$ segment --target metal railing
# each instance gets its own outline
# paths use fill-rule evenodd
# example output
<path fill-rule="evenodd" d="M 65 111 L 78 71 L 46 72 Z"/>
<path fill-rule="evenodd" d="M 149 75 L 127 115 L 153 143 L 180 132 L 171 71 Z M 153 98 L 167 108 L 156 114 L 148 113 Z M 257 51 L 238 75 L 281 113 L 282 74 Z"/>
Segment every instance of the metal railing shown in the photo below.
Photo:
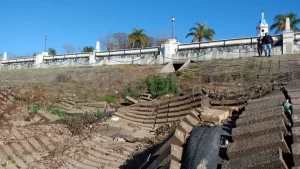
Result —
<path fill-rule="evenodd" d="M 227 39 L 223 40 L 219 40 L 204 42 L 191 43 L 187 44 L 182 44 L 178 45 L 178 50 L 182 50 L 197 49 L 204 48 L 221 47 L 234 46 L 249 45 L 253 45 L 257 44 L 258 35 L 254 37 L 241 38 Z M 282 39 L 282 35 L 273 35 L 272 37 L 274 41 L 278 41 Z"/>

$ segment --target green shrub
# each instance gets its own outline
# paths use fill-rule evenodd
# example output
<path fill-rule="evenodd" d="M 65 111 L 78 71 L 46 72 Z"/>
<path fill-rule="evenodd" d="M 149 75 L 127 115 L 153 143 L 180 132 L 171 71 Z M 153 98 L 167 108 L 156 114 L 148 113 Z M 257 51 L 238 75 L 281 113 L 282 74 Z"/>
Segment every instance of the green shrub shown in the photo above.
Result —
<path fill-rule="evenodd" d="M 117 97 L 116 94 L 107 94 L 109 95 L 105 95 L 101 97 L 99 97 L 98 96 L 97 101 L 106 101 L 108 103 L 114 103 L 115 105 Z"/>
<path fill-rule="evenodd" d="M 37 114 L 38 110 L 39 110 L 43 107 L 39 104 L 35 103 L 31 105 L 31 108 L 29 113 L 30 115 L 34 115 Z"/>
<path fill-rule="evenodd" d="M 139 96 L 140 92 L 140 91 L 137 86 L 133 86 L 133 85 L 125 89 L 123 97 L 126 98 L 126 96 L 129 96 L 135 98 Z"/>
<path fill-rule="evenodd" d="M 14 100 L 22 100 L 21 96 L 17 94 L 14 94 L 13 96 Z"/>
<path fill-rule="evenodd" d="M 148 76 L 145 80 L 146 85 L 149 90 L 151 95 L 154 97 L 155 97 L 167 94 L 176 94 L 178 91 L 178 87 L 176 79 L 171 76 L 166 77 L 166 78 L 159 76 Z"/>
<path fill-rule="evenodd" d="M 97 109 L 96 116 L 98 119 L 102 119 L 104 116 L 103 111 L 102 113 L 99 109 L 98 111 Z"/>
<path fill-rule="evenodd" d="M 57 105 L 50 105 L 45 108 L 50 112 L 50 113 L 59 117 L 62 118 L 66 117 L 66 112 L 62 111 Z"/>

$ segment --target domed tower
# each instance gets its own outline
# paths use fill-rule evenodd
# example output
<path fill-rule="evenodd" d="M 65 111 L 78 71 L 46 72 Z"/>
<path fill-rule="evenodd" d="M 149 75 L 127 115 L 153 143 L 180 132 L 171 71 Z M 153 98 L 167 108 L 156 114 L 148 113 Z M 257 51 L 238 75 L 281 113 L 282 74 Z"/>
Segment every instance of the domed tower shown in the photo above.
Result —
<path fill-rule="evenodd" d="M 261 21 L 260 19 L 259 23 L 256 28 L 257 32 L 257 36 L 264 36 L 266 32 L 267 34 L 268 32 L 268 25 L 264 17 L 264 13 L 262 13 L 261 16 Z"/>

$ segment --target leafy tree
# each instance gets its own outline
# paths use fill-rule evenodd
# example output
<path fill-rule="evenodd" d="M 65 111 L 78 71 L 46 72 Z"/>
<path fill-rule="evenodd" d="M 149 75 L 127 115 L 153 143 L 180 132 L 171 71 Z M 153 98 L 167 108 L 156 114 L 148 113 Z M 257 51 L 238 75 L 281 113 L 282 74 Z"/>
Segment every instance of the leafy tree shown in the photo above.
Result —
<path fill-rule="evenodd" d="M 286 20 L 286 18 L 290 18 L 290 26 L 293 31 L 300 31 L 300 30 L 297 26 L 300 22 L 300 18 L 297 18 L 297 14 L 294 12 L 287 14 L 279 14 L 274 17 L 274 22 L 275 22 L 272 26 L 271 24 L 270 30 L 275 30 L 275 32 L 276 34 L 284 30 L 285 30 Z"/>
<path fill-rule="evenodd" d="M 209 41 L 213 40 L 215 33 L 215 31 L 213 29 L 209 28 L 206 27 L 206 23 L 200 24 L 202 23 L 196 22 L 196 27 L 192 27 L 190 30 L 190 34 L 189 32 L 186 36 L 186 38 L 190 36 L 193 36 L 192 42 L 196 41 L 197 40 L 199 42 L 203 42 L 204 39 Z"/>
<path fill-rule="evenodd" d="M 82 52 L 93 52 L 94 51 L 94 47 L 90 46 L 87 46 L 83 48 Z"/>
<path fill-rule="evenodd" d="M 147 43 L 148 37 L 145 33 L 144 35 L 145 30 L 143 29 L 141 29 L 133 28 L 133 32 L 132 33 L 128 35 L 128 41 L 127 45 L 132 48 L 141 48 L 147 46 Z"/>
<path fill-rule="evenodd" d="M 55 49 L 53 48 L 48 48 L 48 54 L 54 56 L 52 55 L 56 55 L 57 54 Z M 37 54 L 35 53 L 34 53 L 35 55 Z"/>

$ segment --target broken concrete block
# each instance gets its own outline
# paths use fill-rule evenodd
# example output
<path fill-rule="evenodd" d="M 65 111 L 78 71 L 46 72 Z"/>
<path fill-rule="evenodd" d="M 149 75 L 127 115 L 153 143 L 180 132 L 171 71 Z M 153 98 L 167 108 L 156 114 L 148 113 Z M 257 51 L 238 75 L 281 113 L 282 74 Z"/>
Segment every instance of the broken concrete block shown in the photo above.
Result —
<path fill-rule="evenodd" d="M 188 114 L 188 115 L 185 116 L 183 120 L 184 121 L 188 124 L 192 126 L 193 127 L 199 124 L 199 120 Z"/>
<path fill-rule="evenodd" d="M 211 99 L 210 98 L 206 96 L 202 96 L 201 105 L 201 107 L 206 108 L 210 108 L 211 106 Z"/>
<path fill-rule="evenodd" d="M 160 168 L 163 169 L 181 169 L 181 163 L 178 162 L 174 160 L 171 160 L 171 161 L 162 167 Z"/>
<path fill-rule="evenodd" d="M 167 164 L 173 160 L 177 162 L 179 162 L 181 161 L 183 148 L 179 146 L 172 144 L 168 146 L 163 153 L 162 153 L 146 168 L 149 169 L 154 169 L 158 168 Z"/>
<path fill-rule="evenodd" d="M 200 115 L 196 110 L 192 110 L 189 114 L 196 119 L 200 120 L 199 115 Z"/>
<path fill-rule="evenodd" d="M 135 99 L 129 96 L 126 96 L 126 99 L 136 104 L 137 102 L 138 104 L 138 100 Z"/>
<path fill-rule="evenodd" d="M 173 133 L 165 140 L 163 145 L 162 146 L 155 154 L 156 155 L 158 155 L 165 151 L 168 147 L 169 146 L 172 144 L 176 145 L 181 146 L 184 144 L 185 140 L 185 133 L 184 133 L 178 129 L 176 129 L 174 133 Z"/>
<path fill-rule="evenodd" d="M 190 133 L 192 131 L 193 127 L 184 121 L 181 121 L 177 128 L 178 129 L 184 133 Z"/>
<path fill-rule="evenodd" d="M 221 123 L 222 120 L 227 119 L 227 118 L 229 115 L 229 111 L 220 110 L 214 109 L 206 109 L 201 112 L 201 120 L 204 121 L 217 123 Z"/>
<path fill-rule="evenodd" d="M 234 159 L 230 159 L 228 162 L 224 162 L 222 166 L 222 169 L 255 169 L 266 169 L 266 165 L 268 169 L 288 169 L 287 165 L 283 159 L 283 153 L 281 149 L 279 148 L 275 148 L 277 149 L 273 149 L 264 151 L 254 154 Z"/>

